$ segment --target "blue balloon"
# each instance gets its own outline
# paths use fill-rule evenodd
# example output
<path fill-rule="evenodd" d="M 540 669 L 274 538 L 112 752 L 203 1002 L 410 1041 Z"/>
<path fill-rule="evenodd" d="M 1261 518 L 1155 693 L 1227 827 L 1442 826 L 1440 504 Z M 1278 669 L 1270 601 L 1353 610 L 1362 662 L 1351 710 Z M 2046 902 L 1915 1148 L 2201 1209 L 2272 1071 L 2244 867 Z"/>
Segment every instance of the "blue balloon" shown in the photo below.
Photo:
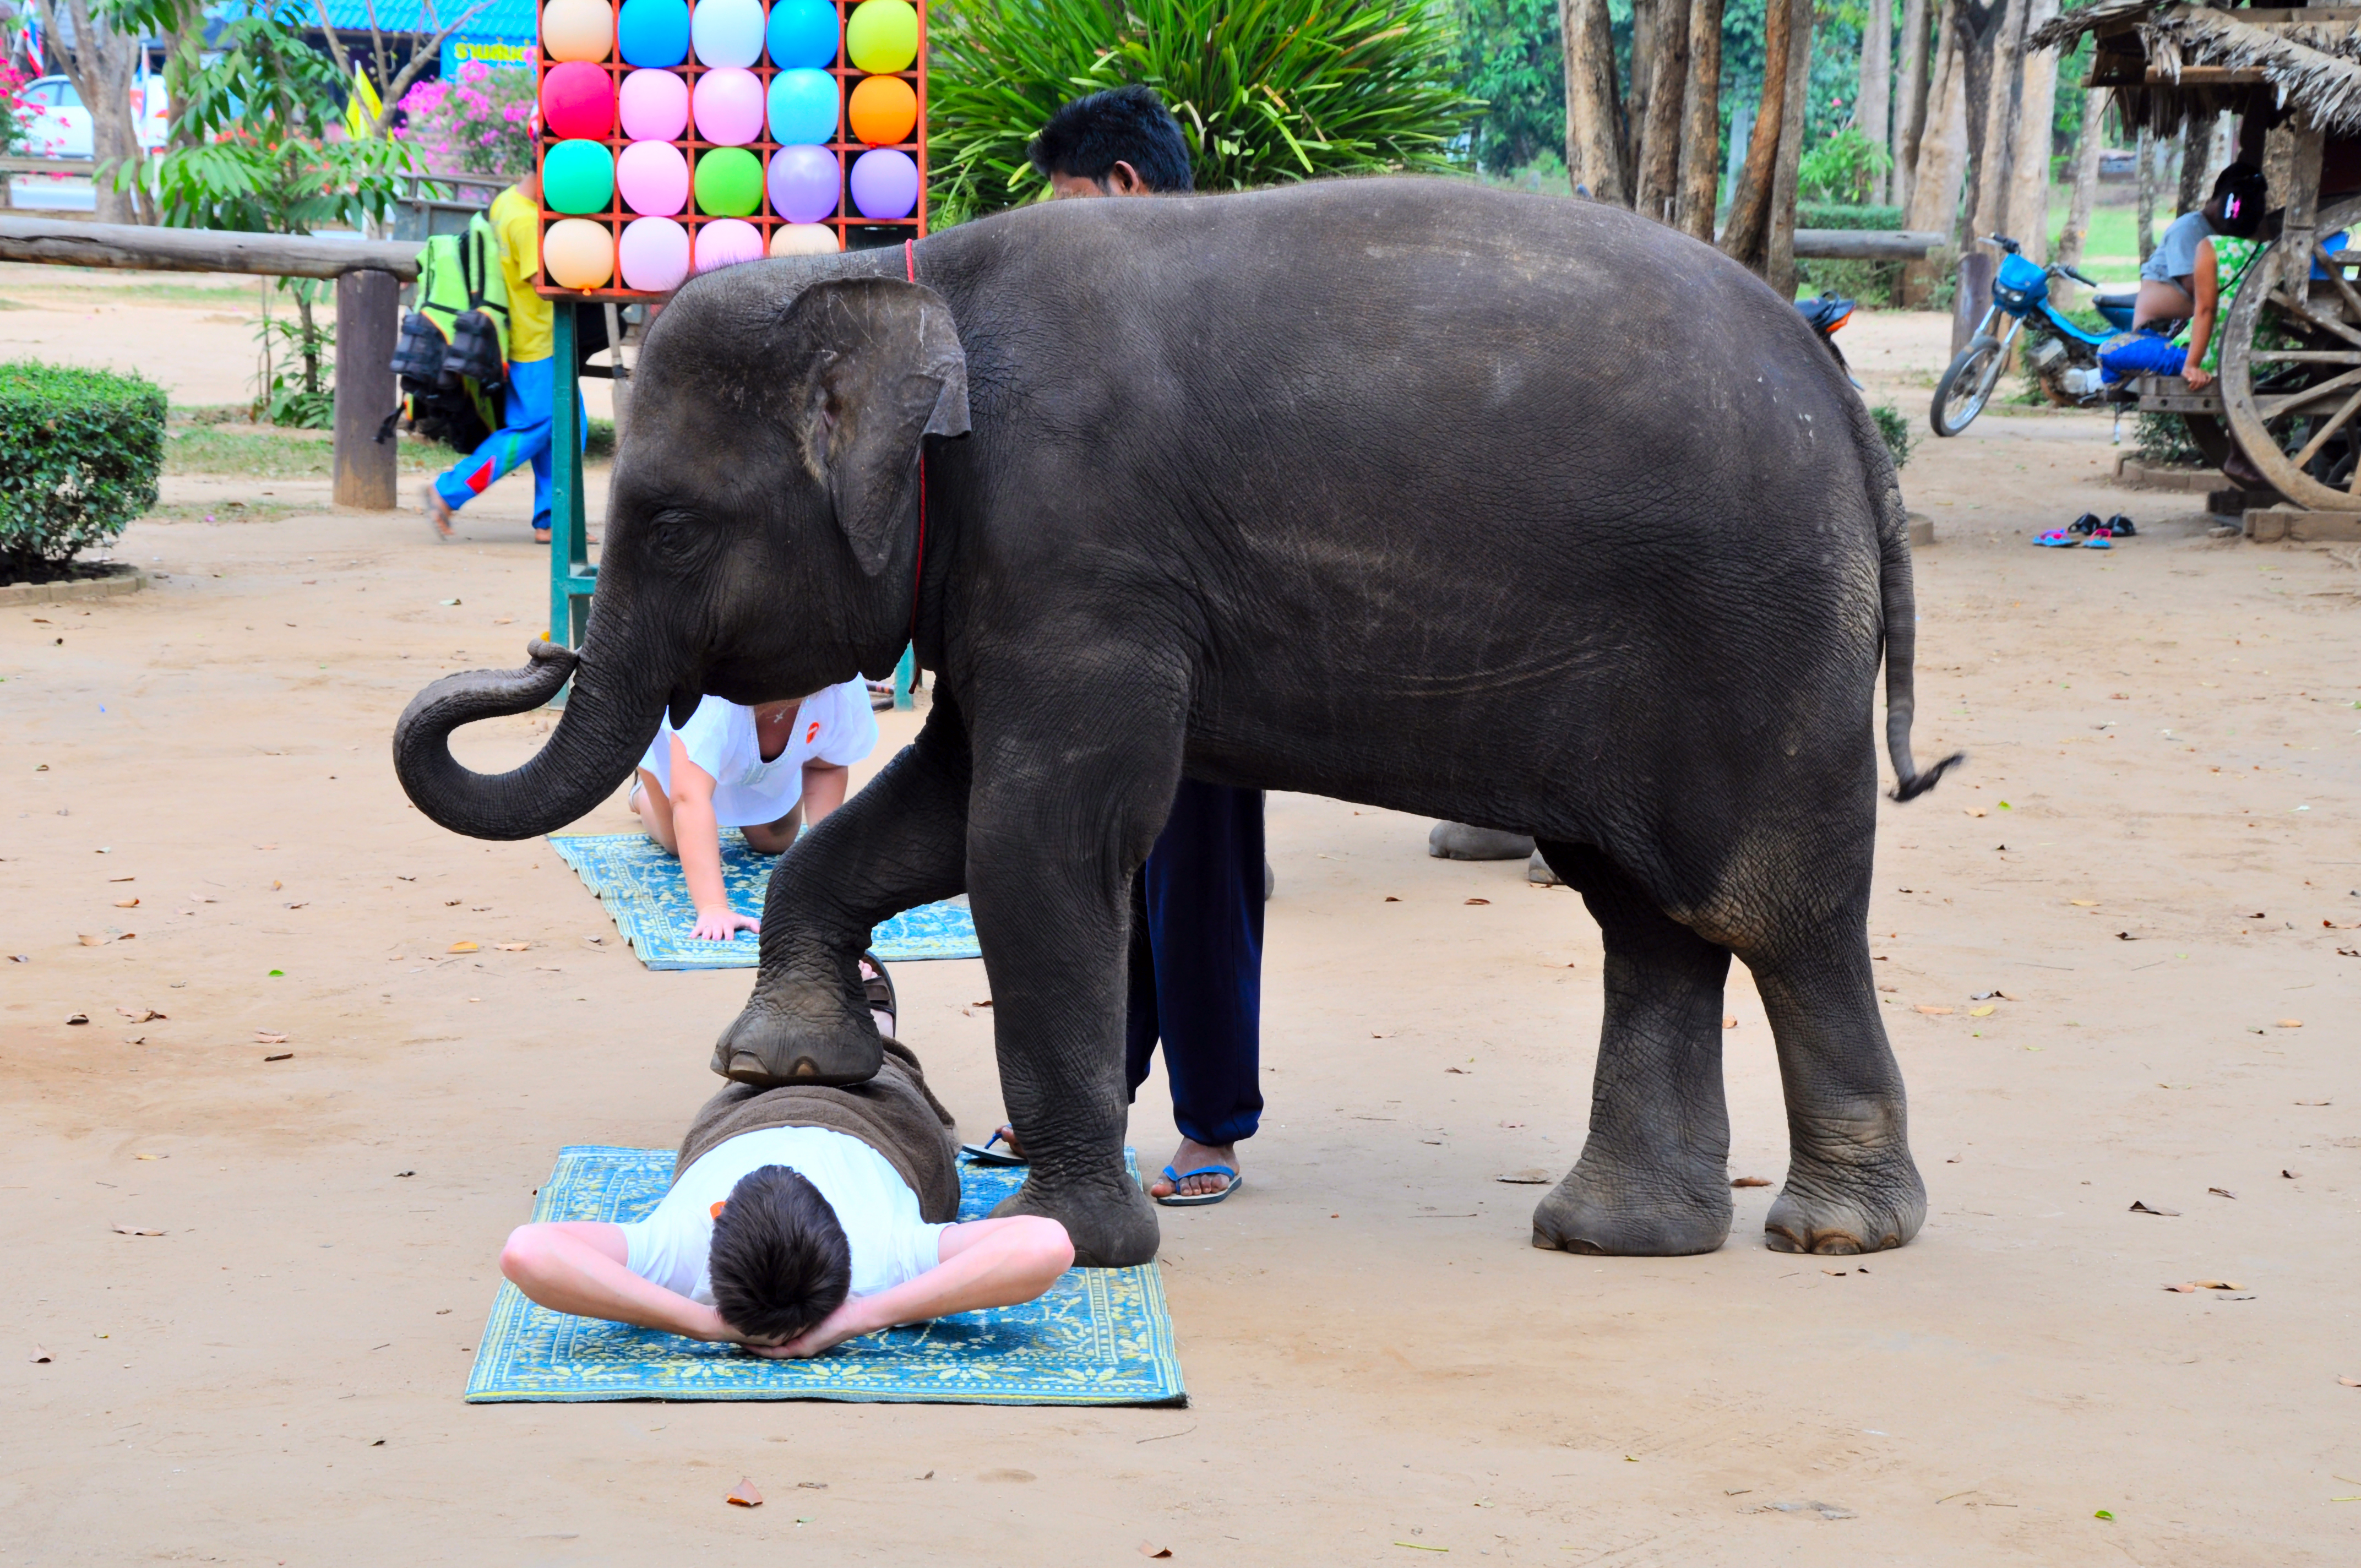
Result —
<path fill-rule="evenodd" d="M 839 86 L 833 74 L 818 69 L 800 68 L 778 71 L 768 89 L 767 114 L 771 140 L 781 145 L 822 145 L 837 138 L 840 119 Z"/>
<path fill-rule="evenodd" d="M 827 0 L 778 0 L 770 12 L 767 27 L 767 51 L 772 63 L 781 69 L 824 68 L 834 62 L 840 47 L 838 9 Z"/>
<path fill-rule="evenodd" d="M 624 0 L 617 24 L 620 51 L 624 61 L 636 67 L 668 68 L 684 63 L 688 52 L 690 27 L 688 8 L 684 0 Z"/>

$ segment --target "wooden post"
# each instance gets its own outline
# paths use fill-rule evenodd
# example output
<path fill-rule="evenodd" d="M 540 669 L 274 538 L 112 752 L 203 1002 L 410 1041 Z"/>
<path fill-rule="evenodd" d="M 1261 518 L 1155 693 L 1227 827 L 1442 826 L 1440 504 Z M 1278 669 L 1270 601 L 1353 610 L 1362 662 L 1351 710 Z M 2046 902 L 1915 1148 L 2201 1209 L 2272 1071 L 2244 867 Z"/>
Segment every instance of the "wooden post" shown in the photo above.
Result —
<path fill-rule="evenodd" d="M 1992 289 L 1998 264 L 1993 253 L 1982 247 L 1971 247 L 1959 256 L 1956 295 L 1951 334 L 1951 354 L 1954 358 L 1971 343 L 1993 302 Z"/>
<path fill-rule="evenodd" d="M 2292 153 L 2290 178 L 2284 192 L 2285 203 L 2279 248 L 2284 258 L 2279 280 L 2289 295 L 2299 302 L 2306 297 L 2312 268 L 2319 192 L 2323 148 L 2323 132 L 2301 120 L 2292 126 Z"/>
<path fill-rule="evenodd" d="M 390 511 L 397 505 L 397 446 L 391 436 L 379 443 L 378 433 L 398 401 L 397 379 L 390 367 L 397 342 L 400 283 L 390 272 L 371 269 L 346 272 L 336 279 L 335 359 L 334 390 L 333 499 L 335 505 Z"/>

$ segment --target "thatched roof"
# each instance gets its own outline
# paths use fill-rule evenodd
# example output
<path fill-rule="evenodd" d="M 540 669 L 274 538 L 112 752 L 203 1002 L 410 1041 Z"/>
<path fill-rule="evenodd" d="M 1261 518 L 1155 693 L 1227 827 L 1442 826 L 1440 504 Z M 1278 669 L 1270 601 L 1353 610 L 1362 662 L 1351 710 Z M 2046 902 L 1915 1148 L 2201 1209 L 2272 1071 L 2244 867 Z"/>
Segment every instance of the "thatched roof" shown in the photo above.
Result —
<path fill-rule="evenodd" d="M 2105 0 L 2047 22 L 2028 38 L 2027 48 L 2065 47 L 2085 33 L 2127 31 L 2137 34 L 2151 71 L 2169 80 L 2148 84 L 2139 95 L 2150 99 L 2175 94 L 2183 69 L 2194 66 L 2257 72 L 2282 107 L 2292 106 L 2305 118 L 2329 131 L 2361 135 L 2361 35 L 2352 23 L 2277 23 L 2266 28 L 2240 19 L 2239 12 L 2148 0 Z M 2117 90 L 2129 110 L 2134 90 Z M 2149 104 L 2151 115 L 2166 105 Z"/>

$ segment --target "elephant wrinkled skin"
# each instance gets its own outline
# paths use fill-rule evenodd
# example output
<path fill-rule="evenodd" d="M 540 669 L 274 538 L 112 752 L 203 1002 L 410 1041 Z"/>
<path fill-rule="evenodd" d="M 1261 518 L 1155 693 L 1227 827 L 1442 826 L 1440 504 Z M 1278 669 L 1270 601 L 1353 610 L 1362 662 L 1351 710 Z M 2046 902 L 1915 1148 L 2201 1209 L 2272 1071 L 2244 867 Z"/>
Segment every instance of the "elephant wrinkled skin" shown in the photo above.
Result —
<path fill-rule="evenodd" d="M 1689 1254 L 1719 1246 L 1731 1223 L 1719 1024 L 1730 956 L 1752 969 L 1777 1041 L 1794 1159 L 1766 1228 L 1773 1247 L 1840 1253 L 1901 1245 L 1923 1222 L 1925 1194 L 1906 1146 L 1905 1092 L 1875 1003 L 1865 930 L 1878 775 L 1873 718 L 1882 660 L 1898 796 L 1929 786 L 1909 753 L 1914 609 L 1904 513 L 1886 449 L 1841 372 L 1788 304 L 1713 249 L 1621 210 L 1433 181 L 1379 178 L 1206 198 L 1034 205 L 886 251 L 751 262 L 687 282 L 649 333 L 613 481 L 598 591 L 568 706 L 543 753 L 508 775 L 468 774 L 447 752 L 455 724 L 544 701 L 562 668 L 452 676 L 420 694 L 396 732 L 397 768 L 421 809 L 461 832 L 520 839 L 575 819 L 625 779 L 668 703 L 775 701 L 892 668 L 912 630 L 936 695 L 919 739 L 783 859 L 769 889 L 753 994 L 716 1047 L 715 1069 L 750 1083 L 860 1080 L 880 1058 L 853 966 L 873 922 L 965 890 L 990 972 L 1005 1103 L 1034 1164 L 1011 1208 L 1062 1219 L 1085 1262 L 1127 1265 L 1154 1255 L 1156 1214 L 1124 1172 L 1123 992 L 1129 886 L 1181 778 L 1325 795 L 1532 838 L 1604 927 L 1606 1004 L 1587 1146 L 1533 1215 L 1536 1244 L 1597 1254 Z"/>

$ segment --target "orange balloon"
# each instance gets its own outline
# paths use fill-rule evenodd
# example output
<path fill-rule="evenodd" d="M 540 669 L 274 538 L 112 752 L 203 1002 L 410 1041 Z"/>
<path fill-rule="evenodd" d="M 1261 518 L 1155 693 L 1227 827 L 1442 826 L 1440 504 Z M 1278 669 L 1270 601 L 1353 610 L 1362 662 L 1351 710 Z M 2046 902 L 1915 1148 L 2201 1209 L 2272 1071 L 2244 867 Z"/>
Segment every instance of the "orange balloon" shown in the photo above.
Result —
<path fill-rule="evenodd" d="M 897 76 L 870 75 L 862 80 L 851 93 L 848 116 L 854 138 L 871 147 L 895 145 L 908 140 L 916 126 L 917 111 L 917 96 L 910 83 Z"/>
<path fill-rule="evenodd" d="M 542 238 L 541 258 L 550 281 L 567 289 L 594 289 L 605 286 L 613 274 L 616 252 L 613 239 L 606 225 L 577 217 L 566 217 L 551 225 Z"/>

